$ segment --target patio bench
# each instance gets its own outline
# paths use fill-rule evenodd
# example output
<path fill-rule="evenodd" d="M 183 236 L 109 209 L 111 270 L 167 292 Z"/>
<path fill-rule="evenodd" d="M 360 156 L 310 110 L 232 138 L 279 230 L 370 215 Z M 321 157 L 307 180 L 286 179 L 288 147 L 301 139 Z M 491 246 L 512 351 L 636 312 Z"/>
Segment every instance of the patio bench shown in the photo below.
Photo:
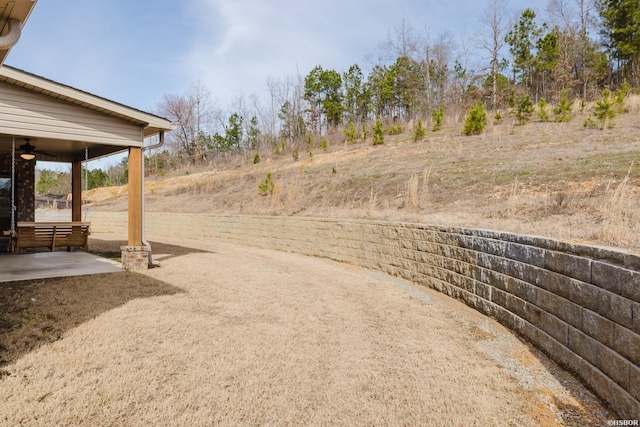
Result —
<path fill-rule="evenodd" d="M 57 247 L 66 247 L 68 252 L 73 247 L 79 247 L 86 250 L 88 247 L 88 238 L 90 234 L 90 222 L 18 222 L 15 232 L 11 234 L 11 250 L 14 254 L 25 248 L 49 248 L 53 253 Z"/>

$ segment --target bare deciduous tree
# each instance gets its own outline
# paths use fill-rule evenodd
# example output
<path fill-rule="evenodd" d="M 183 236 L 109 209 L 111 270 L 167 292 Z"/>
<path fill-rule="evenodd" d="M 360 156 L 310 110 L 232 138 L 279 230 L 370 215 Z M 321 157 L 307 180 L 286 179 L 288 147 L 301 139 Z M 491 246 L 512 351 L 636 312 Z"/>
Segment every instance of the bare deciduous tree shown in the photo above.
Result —
<path fill-rule="evenodd" d="M 489 0 L 483 14 L 482 22 L 484 29 L 477 39 L 478 47 L 488 53 L 490 75 L 492 86 L 491 92 L 492 106 L 495 110 L 497 106 L 498 82 L 502 60 L 501 51 L 505 44 L 505 36 L 510 26 L 508 15 L 506 0 Z"/>
<path fill-rule="evenodd" d="M 185 95 L 165 94 L 158 105 L 158 114 L 169 119 L 177 127 L 175 131 L 168 134 L 167 145 L 177 152 L 186 155 L 191 162 L 201 158 L 208 149 L 204 136 L 211 134 L 214 119 L 219 113 L 212 99 L 210 91 L 201 81 L 193 82 Z"/>
<path fill-rule="evenodd" d="M 406 57 L 416 60 L 419 53 L 422 42 L 419 37 L 413 26 L 409 24 L 403 19 L 399 25 L 395 27 L 395 33 L 388 32 L 386 41 L 380 46 L 383 58 L 387 61 L 393 62 L 400 57 Z"/>

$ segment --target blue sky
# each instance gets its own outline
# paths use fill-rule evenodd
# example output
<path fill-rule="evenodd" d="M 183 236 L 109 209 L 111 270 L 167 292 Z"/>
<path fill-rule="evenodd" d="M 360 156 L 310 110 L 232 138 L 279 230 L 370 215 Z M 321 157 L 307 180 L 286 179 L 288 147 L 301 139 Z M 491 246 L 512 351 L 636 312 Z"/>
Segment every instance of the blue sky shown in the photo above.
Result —
<path fill-rule="evenodd" d="M 219 107 L 226 110 L 239 95 L 264 95 L 268 76 L 279 80 L 299 72 L 303 77 L 316 65 L 342 72 L 355 62 L 367 70 L 367 57 L 375 57 L 377 48 L 403 20 L 424 34 L 428 28 L 433 38 L 444 31 L 473 37 L 474 28 L 480 27 L 480 18 L 487 2 L 480 0 L 325 0 L 321 2 L 301 0 L 114 0 L 104 1 L 82 0 L 39 0 L 27 24 L 20 41 L 6 59 L 7 64 L 142 110 L 154 112 L 164 93 L 184 94 L 191 83 L 200 80 L 211 92 Z"/>

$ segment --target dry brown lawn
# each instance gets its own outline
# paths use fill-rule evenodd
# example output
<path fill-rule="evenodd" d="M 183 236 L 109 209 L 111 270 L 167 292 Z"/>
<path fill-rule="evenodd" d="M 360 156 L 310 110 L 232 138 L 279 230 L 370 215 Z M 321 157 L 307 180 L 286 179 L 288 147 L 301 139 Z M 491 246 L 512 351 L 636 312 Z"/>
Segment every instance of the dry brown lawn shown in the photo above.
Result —
<path fill-rule="evenodd" d="M 438 293 L 389 276 L 338 263 L 298 255 L 199 240 L 184 240 L 182 246 L 154 243 L 154 252 L 163 265 L 142 274 L 130 273 L 0 284 L 2 307 L 0 315 L 2 371 L 0 382 L 0 425 L 55 426 L 183 426 L 278 426 L 291 425 L 392 426 L 396 425 L 509 426 L 601 425 L 613 417 L 575 380 L 501 326 L 460 303 Z M 117 253 L 120 243 L 110 234 L 93 238 L 91 248 L 106 254 Z"/>

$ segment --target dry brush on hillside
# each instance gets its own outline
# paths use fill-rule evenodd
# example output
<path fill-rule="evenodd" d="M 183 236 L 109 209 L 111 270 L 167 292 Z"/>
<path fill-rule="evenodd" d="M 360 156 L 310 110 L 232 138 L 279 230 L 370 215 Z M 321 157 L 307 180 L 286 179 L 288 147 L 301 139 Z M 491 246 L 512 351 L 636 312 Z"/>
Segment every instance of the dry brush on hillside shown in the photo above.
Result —
<path fill-rule="evenodd" d="M 237 155 L 202 166 L 182 169 L 162 177 L 151 176 L 146 187 L 146 206 L 149 211 L 160 211 L 322 216 L 403 220 L 439 224 L 487 228 L 547 236 L 575 242 L 608 245 L 640 250 L 640 144 L 637 136 L 639 122 L 638 109 L 630 108 L 628 113 L 617 116 L 615 127 L 605 130 L 584 128 L 583 124 L 590 113 L 589 108 L 568 123 L 535 122 L 519 127 L 508 121 L 490 126 L 481 136 L 460 136 L 460 118 L 450 118 L 442 132 L 428 132 L 424 140 L 414 142 L 410 125 L 403 134 L 387 136 L 385 144 L 374 146 L 370 142 L 336 143 L 322 147 L 310 145 L 295 157 L 286 152 L 266 150 L 260 153 L 261 162 L 254 163 L 254 155 Z M 90 191 L 87 198 L 94 202 L 91 210 L 126 210 L 126 187 L 112 187 Z M 261 192 L 259 187 L 269 174 L 272 180 L 271 191 Z"/>

